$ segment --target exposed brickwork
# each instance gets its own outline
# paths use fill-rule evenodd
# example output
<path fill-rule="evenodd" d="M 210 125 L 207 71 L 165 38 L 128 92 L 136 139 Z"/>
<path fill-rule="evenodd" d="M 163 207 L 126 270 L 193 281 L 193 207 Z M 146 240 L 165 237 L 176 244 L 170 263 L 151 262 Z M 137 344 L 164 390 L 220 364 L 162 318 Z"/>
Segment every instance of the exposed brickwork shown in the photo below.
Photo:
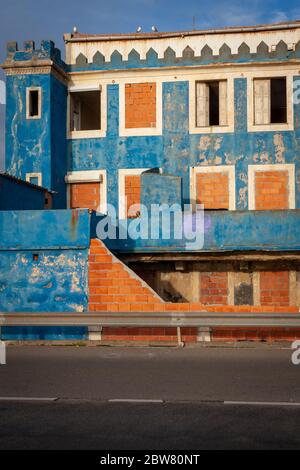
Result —
<path fill-rule="evenodd" d="M 96 183 L 91 182 L 89 183 L 85 182 L 83 183 L 74 183 L 70 185 L 70 204 L 71 208 L 87 208 L 97 210 L 99 206 L 100 202 L 100 186 L 99 182 L 94 182 Z"/>
<path fill-rule="evenodd" d="M 228 174 L 219 172 L 221 173 L 201 173 L 197 174 L 197 203 L 204 204 L 205 209 L 229 209 L 229 185 Z"/>
<path fill-rule="evenodd" d="M 177 333 L 176 328 L 110 328 L 106 328 L 102 336 L 102 341 L 136 341 L 147 342 L 147 343 L 163 341 L 166 342 L 177 342 Z M 197 338 L 197 328 L 182 328 L 181 335 L 182 333 L 182 340 L 185 342 L 196 342 Z"/>
<path fill-rule="evenodd" d="M 289 271 L 283 271 L 273 272 L 267 271 L 260 273 L 260 302 L 263 306 L 267 305 L 272 306 L 289 306 Z"/>
<path fill-rule="evenodd" d="M 257 171 L 255 174 L 255 208 L 258 210 L 265 210 L 288 209 L 288 171 Z"/>
<path fill-rule="evenodd" d="M 125 128 L 148 128 L 156 126 L 156 83 L 140 83 L 136 84 L 125 84 Z"/>
<path fill-rule="evenodd" d="M 300 329 L 278 328 L 266 328 L 252 329 L 248 328 L 244 329 L 238 328 L 214 328 L 212 332 L 212 341 L 269 341 L 267 342 L 276 341 L 292 341 L 300 338 Z"/>
<path fill-rule="evenodd" d="M 141 188 L 140 175 L 129 175 L 125 177 L 125 195 L 127 199 L 126 212 L 128 218 L 134 218 L 140 215 L 140 206 Z"/>
<path fill-rule="evenodd" d="M 91 243 L 89 261 L 89 311 L 139 311 L 143 312 L 161 310 L 161 305 L 163 301 L 152 289 L 124 264 L 112 255 L 106 247 L 98 240 L 92 240 Z"/>
<path fill-rule="evenodd" d="M 168 303 L 163 301 L 150 287 L 125 265 L 114 256 L 110 252 L 100 240 L 92 240 L 90 249 L 89 266 L 89 311 L 113 311 L 126 312 L 130 311 L 143 312 L 169 312 L 173 311 L 184 312 L 202 311 L 213 312 L 285 312 L 298 313 L 298 308 L 293 306 L 270 304 L 262 306 L 231 306 L 225 305 L 227 301 L 227 273 L 205 273 L 209 294 L 209 304 L 213 295 L 224 300 L 224 305 L 211 305 L 200 303 Z M 102 341 L 137 341 L 146 342 L 169 341 L 177 342 L 176 330 L 172 328 L 104 328 L 102 335 Z M 262 339 L 283 339 L 294 338 L 294 331 L 273 330 L 267 330 L 260 336 L 260 330 L 218 328 L 213 330 L 213 340 Z M 186 342 L 195 342 L 197 338 L 197 328 L 182 328 L 182 339 Z M 213 290 L 222 291 L 213 293 Z"/>
<path fill-rule="evenodd" d="M 228 301 L 228 276 L 227 272 L 206 272 L 200 274 L 200 301 L 205 305 L 227 305 Z"/>

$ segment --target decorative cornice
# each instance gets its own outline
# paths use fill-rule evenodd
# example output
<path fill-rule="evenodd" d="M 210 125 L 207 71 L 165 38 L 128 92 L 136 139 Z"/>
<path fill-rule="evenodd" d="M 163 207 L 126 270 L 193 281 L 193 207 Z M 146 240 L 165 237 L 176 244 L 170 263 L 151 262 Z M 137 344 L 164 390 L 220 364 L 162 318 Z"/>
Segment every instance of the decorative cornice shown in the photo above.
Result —
<path fill-rule="evenodd" d="M 66 84 L 68 80 L 68 76 L 66 72 L 57 67 L 52 61 L 44 61 L 44 63 L 37 64 L 36 62 L 34 66 L 29 64 L 25 61 L 17 63 L 8 61 L 0 66 L 4 69 L 6 76 L 21 75 L 32 75 L 51 74 L 57 79 L 63 83 Z"/>
<path fill-rule="evenodd" d="M 281 40 L 277 45 L 271 48 L 263 41 L 258 45 L 255 52 L 250 52 L 250 46 L 244 42 L 240 45 L 236 54 L 233 54 L 230 47 L 225 43 L 219 48 L 219 54 L 214 54 L 212 48 L 206 44 L 202 49 L 200 55 L 196 56 L 194 51 L 190 46 L 186 46 L 180 57 L 176 56 L 176 52 L 170 47 L 165 50 L 163 58 L 158 58 L 158 53 L 152 48 L 149 49 L 145 59 L 141 59 L 139 53 L 133 48 L 129 54 L 127 60 L 123 60 L 123 56 L 118 50 L 114 50 L 110 57 L 110 61 L 106 61 L 104 56 L 99 49 L 94 55 L 91 63 L 81 51 L 76 58 L 76 64 L 68 66 L 69 71 L 108 70 L 140 68 L 148 68 L 178 66 L 187 66 L 230 63 L 234 64 L 241 63 L 287 61 L 300 59 L 300 40 L 295 44 L 287 44 Z"/>

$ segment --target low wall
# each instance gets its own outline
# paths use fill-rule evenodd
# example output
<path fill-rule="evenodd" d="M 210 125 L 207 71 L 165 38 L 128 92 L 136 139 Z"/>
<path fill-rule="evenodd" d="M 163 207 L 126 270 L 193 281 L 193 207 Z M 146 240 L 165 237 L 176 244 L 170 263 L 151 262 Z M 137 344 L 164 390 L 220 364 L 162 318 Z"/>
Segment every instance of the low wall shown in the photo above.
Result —
<path fill-rule="evenodd" d="M 90 219 L 88 210 L 58 210 L 56 211 L 40 211 L 0 212 L 0 310 L 4 312 L 19 311 L 27 312 L 44 311 L 64 311 L 77 312 L 88 311 L 88 262 Z M 81 339 L 87 337 L 86 328 L 32 328 L 8 327 L 3 329 L 4 338 L 9 339 Z"/>

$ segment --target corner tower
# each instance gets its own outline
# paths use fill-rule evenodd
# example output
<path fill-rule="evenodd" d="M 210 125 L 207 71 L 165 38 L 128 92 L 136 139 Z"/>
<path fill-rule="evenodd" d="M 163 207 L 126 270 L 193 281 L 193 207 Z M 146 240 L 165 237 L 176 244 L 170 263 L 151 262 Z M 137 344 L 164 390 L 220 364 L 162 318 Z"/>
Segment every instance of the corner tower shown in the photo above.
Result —
<path fill-rule="evenodd" d="M 6 110 L 6 149 L 5 170 L 11 175 L 44 187 L 56 192 L 53 202 L 54 209 L 66 207 L 66 187 L 64 182 L 67 166 L 66 118 L 67 108 L 67 83 L 66 64 L 62 61 L 60 52 L 50 40 L 41 41 L 40 49 L 35 49 L 34 41 L 25 41 L 23 50 L 19 50 L 16 42 L 7 43 L 7 58 L 2 66 L 6 74 L 7 101 Z"/>

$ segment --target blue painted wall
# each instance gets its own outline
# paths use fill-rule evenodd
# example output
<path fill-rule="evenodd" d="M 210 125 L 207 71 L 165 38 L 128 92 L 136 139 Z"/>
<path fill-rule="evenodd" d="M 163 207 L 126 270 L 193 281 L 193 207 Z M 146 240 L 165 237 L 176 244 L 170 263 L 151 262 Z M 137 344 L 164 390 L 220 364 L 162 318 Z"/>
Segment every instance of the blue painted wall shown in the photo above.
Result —
<path fill-rule="evenodd" d="M 165 173 L 182 177 L 182 191 L 184 203 L 190 200 L 190 167 L 202 165 L 230 164 L 236 166 L 236 193 L 237 209 L 248 209 L 248 164 L 294 163 L 296 172 L 296 207 L 300 208 L 300 105 L 294 105 L 294 114 L 295 130 L 282 132 L 247 132 L 247 85 L 245 77 L 234 80 L 235 99 L 234 103 L 235 117 L 235 132 L 226 134 L 189 134 L 189 86 L 188 82 L 172 82 L 163 84 L 163 136 L 153 136 L 119 137 L 119 92 L 118 85 L 109 85 L 107 110 L 108 114 L 108 122 L 107 137 L 99 139 L 78 139 L 69 141 L 69 170 L 81 170 L 106 169 L 108 178 L 108 202 L 118 207 L 118 169 L 127 168 L 146 168 L 161 167 Z"/>
<path fill-rule="evenodd" d="M 252 211 L 245 210 L 229 211 L 205 211 L 203 223 L 198 225 L 204 233 L 204 240 L 197 238 L 198 246 L 186 246 L 193 240 L 184 236 L 179 240 L 175 239 L 172 232 L 169 240 L 163 240 L 161 236 L 158 240 L 144 239 L 140 238 L 133 240 L 129 237 L 119 240 L 105 240 L 105 244 L 112 250 L 116 252 L 171 252 L 183 252 L 187 250 L 199 252 L 213 252 L 218 253 L 229 251 L 300 251 L 300 209 L 294 210 Z M 191 233 L 195 233 L 196 228 L 194 217 L 188 216 L 183 221 L 183 227 L 192 227 Z M 92 228 L 92 238 L 96 238 L 96 231 L 97 223 L 104 217 L 93 215 L 91 220 Z M 130 219 L 127 224 L 135 224 L 138 219 Z M 141 218 L 141 227 L 143 223 Z M 203 241 L 203 245 L 199 246 Z"/>
<path fill-rule="evenodd" d="M 66 187 L 64 180 L 67 170 L 67 152 L 66 127 L 67 105 L 67 87 L 63 79 L 59 80 L 53 73 L 33 74 L 24 74 L 8 75 L 6 80 L 7 94 L 6 119 L 6 172 L 21 179 L 26 179 L 26 173 L 42 173 L 42 186 L 57 192 L 53 196 L 53 208 L 66 208 Z M 33 61 L 38 61 L 39 66 L 49 66 L 49 60 L 53 61 L 63 72 L 65 65 L 61 59 L 60 52 L 55 47 L 53 41 L 42 41 L 41 49 L 35 49 L 32 41 L 27 41 L 23 51 L 16 51 L 16 43 L 8 43 L 8 61 L 12 61 L 12 67 L 20 61 L 28 61 L 28 67 Z M 26 91 L 27 87 L 40 87 L 42 99 L 41 119 L 26 119 Z"/>
<path fill-rule="evenodd" d="M 24 210 L 43 209 L 45 204 L 45 192 L 43 191 L 25 184 L 19 183 L 4 176 L 0 175 L 0 211 L 11 210 Z"/>
<path fill-rule="evenodd" d="M 90 218 L 87 210 L 73 211 L 64 210 L 60 211 L 45 211 L 0 212 L 0 311 L 6 312 L 15 311 L 58 311 L 87 311 L 88 305 L 88 254 L 90 238 Z M 86 328 L 14 328 L 8 327 L 3 329 L 4 338 L 9 339 L 81 339 L 87 336 Z"/>
<path fill-rule="evenodd" d="M 189 134 L 189 83 L 185 81 L 163 82 L 163 131 L 161 136 L 143 136 L 119 137 L 119 87 L 116 83 L 107 86 L 107 135 L 103 138 L 65 140 L 66 126 L 67 94 L 65 85 L 50 75 L 16 75 L 7 77 L 7 171 L 24 178 L 26 172 L 43 172 L 43 185 L 58 190 L 58 195 L 54 200 L 54 207 L 64 207 L 66 203 L 64 176 L 69 171 L 107 169 L 107 201 L 118 210 L 119 189 L 118 184 L 118 170 L 125 168 L 162 168 L 163 173 L 181 178 L 182 203 L 190 203 L 190 167 L 204 165 L 235 165 L 236 175 L 236 205 L 238 210 L 248 210 L 248 164 L 295 163 L 296 208 L 300 208 L 300 104 L 294 104 L 294 130 L 282 132 L 247 132 L 247 78 L 234 79 L 234 109 L 235 129 L 233 133 L 203 134 Z M 208 50 L 198 61 L 189 50 L 184 55 L 184 60 L 176 61 L 171 50 L 166 51 L 162 65 L 191 65 L 232 60 L 238 62 L 286 60 L 300 57 L 299 42 L 295 51 L 287 51 L 286 45 L 280 42 L 272 56 L 263 44 L 253 56 L 243 46 L 235 58 L 226 48 L 222 48 L 218 57 L 211 57 Z M 16 63 L 21 60 L 36 58 L 40 60 L 51 57 L 62 70 L 72 70 L 63 63 L 52 42 L 44 42 L 38 51 L 29 42 L 23 51 L 17 51 L 13 43 L 9 49 L 9 59 Z M 42 120 L 25 120 L 25 90 L 27 86 L 41 86 L 43 91 L 43 103 Z M 112 55 L 111 69 L 139 67 L 141 62 L 134 52 L 130 53 L 129 61 L 123 61 L 117 52 Z M 84 64 L 84 57 L 76 64 L 77 70 L 87 70 L 91 67 L 98 71 L 106 67 L 99 56 L 94 64 Z M 154 50 L 147 54 L 147 64 L 158 65 Z"/>

